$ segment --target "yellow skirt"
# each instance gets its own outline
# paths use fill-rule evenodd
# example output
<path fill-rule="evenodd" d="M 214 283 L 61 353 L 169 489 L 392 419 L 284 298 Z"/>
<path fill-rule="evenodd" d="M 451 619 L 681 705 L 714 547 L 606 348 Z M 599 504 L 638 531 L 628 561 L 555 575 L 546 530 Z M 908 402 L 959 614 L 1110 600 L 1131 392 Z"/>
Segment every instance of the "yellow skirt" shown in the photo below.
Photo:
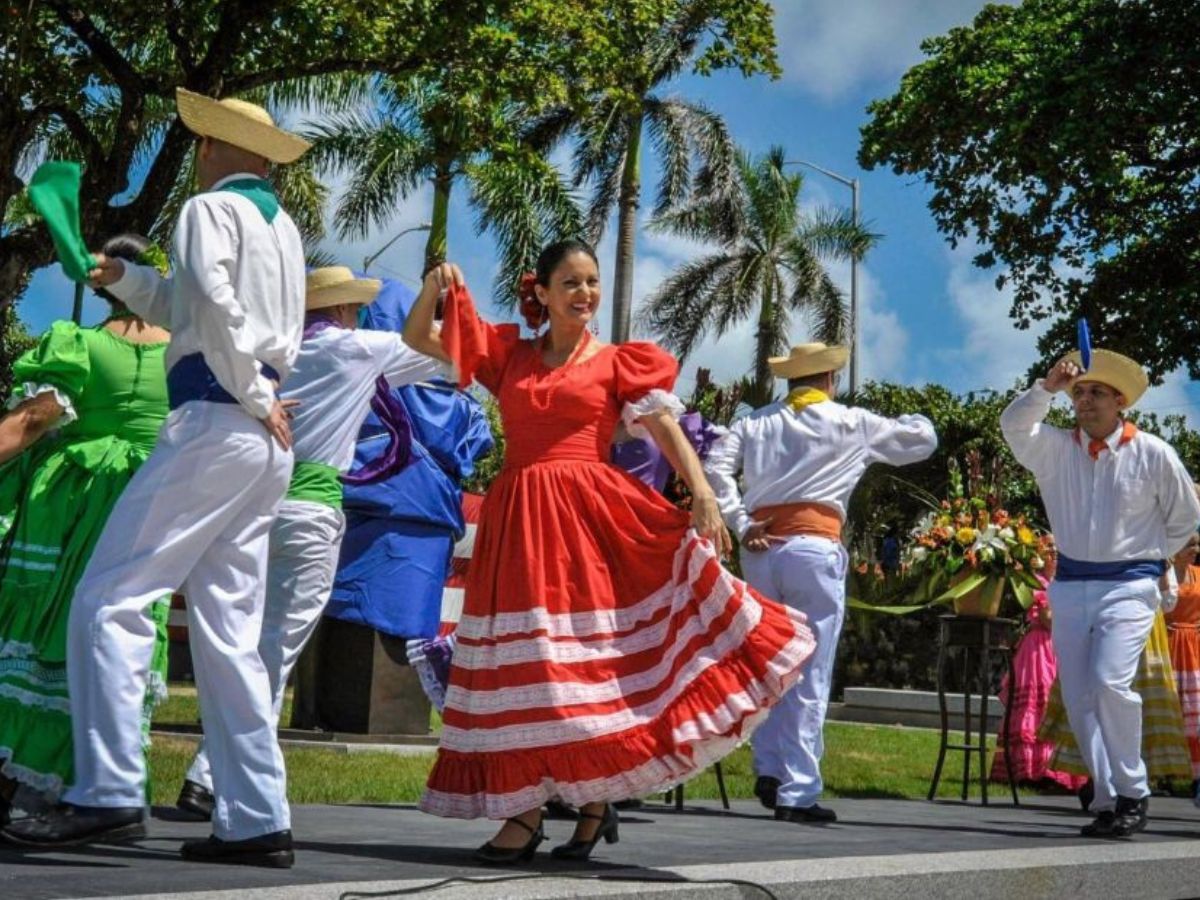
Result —
<path fill-rule="evenodd" d="M 1189 750 L 1185 734 L 1183 717 L 1169 654 L 1167 629 L 1163 614 L 1160 610 L 1156 615 L 1152 631 L 1139 661 L 1132 687 L 1142 697 L 1142 756 L 1147 766 L 1149 780 L 1153 782 L 1169 779 L 1191 780 L 1192 776 Z M 1057 677 L 1052 687 L 1046 712 L 1038 733 L 1039 739 L 1054 742 L 1056 746 L 1049 768 L 1079 775 L 1089 775 L 1068 722 Z"/>

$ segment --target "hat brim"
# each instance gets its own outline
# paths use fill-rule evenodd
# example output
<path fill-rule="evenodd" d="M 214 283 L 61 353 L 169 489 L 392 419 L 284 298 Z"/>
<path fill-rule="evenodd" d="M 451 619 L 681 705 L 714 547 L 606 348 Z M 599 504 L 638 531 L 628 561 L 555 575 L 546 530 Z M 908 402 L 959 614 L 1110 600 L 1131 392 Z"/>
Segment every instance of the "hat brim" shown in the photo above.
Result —
<path fill-rule="evenodd" d="M 263 157 L 273 162 L 285 164 L 295 162 L 311 147 L 309 142 L 280 128 L 256 120 L 211 98 L 179 88 L 176 95 L 178 113 L 185 126 L 195 134 L 219 140 Z"/>
<path fill-rule="evenodd" d="M 1111 351 L 1095 350 L 1092 355 L 1091 366 L 1088 370 L 1071 381 L 1070 387 L 1082 382 L 1094 382 L 1104 384 L 1124 396 L 1126 408 L 1131 407 L 1142 397 L 1148 387 L 1148 379 L 1141 367 L 1133 360 Z M 1082 368 L 1081 353 L 1073 351 L 1064 356 L 1064 360 L 1070 361 Z"/>
<path fill-rule="evenodd" d="M 376 279 L 355 279 L 355 280 L 319 288 L 307 293 L 305 308 L 307 312 L 319 309 L 348 304 L 369 304 L 375 300 L 382 286 L 382 282 Z"/>
<path fill-rule="evenodd" d="M 778 378 L 791 379 L 833 371 L 838 371 L 846 365 L 850 355 L 847 347 L 833 346 L 813 353 L 800 356 L 774 357 L 768 359 L 768 364 L 773 375 Z"/>

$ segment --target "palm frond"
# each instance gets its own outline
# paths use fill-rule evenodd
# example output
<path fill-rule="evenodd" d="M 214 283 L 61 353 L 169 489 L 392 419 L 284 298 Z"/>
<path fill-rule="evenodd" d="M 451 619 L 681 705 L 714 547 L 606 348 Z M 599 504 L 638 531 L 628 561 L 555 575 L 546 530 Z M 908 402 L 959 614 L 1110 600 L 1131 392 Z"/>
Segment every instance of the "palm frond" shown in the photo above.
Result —
<path fill-rule="evenodd" d="M 307 155 L 317 171 L 351 170 L 351 179 L 339 202 L 335 218 L 339 234 L 344 237 L 365 235 L 372 224 L 383 224 L 395 213 L 400 202 L 419 186 L 432 170 L 432 151 L 424 134 L 404 130 L 389 120 L 380 121 L 376 114 L 351 112 L 312 127 L 302 133 L 314 143 Z"/>
<path fill-rule="evenodd" d="M 494 284 L 494 300 L 502 306 L 511 309 L 517 303 L 516 288 L 521 275 L 534 267 L 538 255 L 545 244 L 565 238 L 579 236 L 583 228 L 583 216 L 569 182 L 544 158 L 531 154 L 492 159 L 466 167 L 466 176 L 471 187 L 470 202 L 476 213 L 476 233 L 490 232 L 495 238 L 501 262 Z"/>
<path fill-rule="evenodd" d="M 860 223 L 855 222 L 851 210 L 820 208 L 809 214 L 799 222 L 795 237 L 804 242 L 816 255 L 825 259 L 860 259 L 878 242 L 880 235 L 872 233 Z"/>
<path fill-rule="evenodd" d="M 687 110 L 680 104 L 649 97 L 644 104 L 646 126 L 651 145 L 662 172 L 658 186 L 653 215 L 661 215 L 685 201 L 691 182 L 691 160 L 690 131 Z"/>
<path fill-rule="evenodd" d="M 637 318 L 639 326 L 653 334 L 682 360 L 690 354 L 721 317 L 722 306 L 730 302 L 729 285 L 737 283 L 742 260 L 724 253 L 718 253 L 683 264 L 644 302 Z"/>
<path fill-rule="evenodd" d="M 315 161 L 303 157 L 294 164 L 274 168 L 271 179 L 281 203 L 295 222 L 305 245 L 315 244 L 325 237 L 325 212 L 330 193 L 329 188 L 317 177 Z"/>

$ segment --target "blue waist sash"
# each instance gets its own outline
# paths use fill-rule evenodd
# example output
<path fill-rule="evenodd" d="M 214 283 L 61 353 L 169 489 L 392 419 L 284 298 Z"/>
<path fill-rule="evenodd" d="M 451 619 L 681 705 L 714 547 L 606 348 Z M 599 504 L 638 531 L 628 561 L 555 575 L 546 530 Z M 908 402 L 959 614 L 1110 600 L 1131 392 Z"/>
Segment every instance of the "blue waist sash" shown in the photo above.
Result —
<path fill-rule="evenodd" d="M 1054 580 L 1063 582 L 1089 580 L 1122 582 L 1133 581 L 1145 578 L 1157 579 L 1166 572 L 1166 560 L 1132 560 L 1109 562 L 1098 562 L 1075 560 L 1059 552 L 1058 565 Z"/>
<path fill-rule="evenodd" d="M 237 400 L 219 384 L 214 374 L 201 353 L 197 352 L 183 357 L 174 364 L 167 374 L 169 407 L 172 411 L 188 401 L 199 400 L 216 403 L 237 404 Z M 260 362 L 261 373 L 268 378 L 280 382 L 278 372 L 270 366 Z"/>

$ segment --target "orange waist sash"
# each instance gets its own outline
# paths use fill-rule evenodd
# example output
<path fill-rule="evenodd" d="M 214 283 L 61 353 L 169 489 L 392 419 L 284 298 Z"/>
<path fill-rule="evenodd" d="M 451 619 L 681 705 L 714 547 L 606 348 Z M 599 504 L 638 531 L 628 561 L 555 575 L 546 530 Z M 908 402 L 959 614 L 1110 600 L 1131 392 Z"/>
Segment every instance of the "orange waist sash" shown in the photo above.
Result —
<path fill-rule="evenodd" d="M 798 502 L 758 507 L 750 514 L 755 521 L 769 521 L 768 534 L 775 536 L 786 536 L 805 535 L 825 538 L 837 542 L 841 542 L 842 521 L 837 512 L 824 504 L 809 502 Z"/>

